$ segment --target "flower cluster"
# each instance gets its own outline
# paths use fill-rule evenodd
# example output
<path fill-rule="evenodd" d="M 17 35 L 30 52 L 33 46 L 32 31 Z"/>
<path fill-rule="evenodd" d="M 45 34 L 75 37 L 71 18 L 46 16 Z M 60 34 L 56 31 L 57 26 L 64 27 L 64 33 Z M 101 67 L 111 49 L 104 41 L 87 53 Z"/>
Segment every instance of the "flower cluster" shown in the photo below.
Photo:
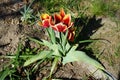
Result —
<path fill-rule="evenodd" d="M 62 8 L 59 13 L 55 13 L 53 16 L 49 16 L 51 15 L 44 13 L 46 14 L 43 14 L 40 16 L 41 20 L 41 22 L 38 22 L 39 25 L 44 27 L 45 28 L 52 27 L 53 30 L 60 32 L 66 32 L 67 29 L 68 31 L 68 40 L 73 41 L 74 39 L 75 33 L 75 29 L 71 26 L 73 26 L 73 22 L 71 22 L 71 15 L 70 14 L 66 14 Z"/>

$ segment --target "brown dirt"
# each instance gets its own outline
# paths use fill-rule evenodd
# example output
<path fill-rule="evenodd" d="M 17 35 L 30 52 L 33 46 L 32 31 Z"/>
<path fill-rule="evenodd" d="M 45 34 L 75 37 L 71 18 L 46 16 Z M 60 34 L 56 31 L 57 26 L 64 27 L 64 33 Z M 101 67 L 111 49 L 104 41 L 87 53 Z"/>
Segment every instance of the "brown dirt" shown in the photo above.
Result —
<path fill-rule="evenodd" d="M 43 38 L 44 32 L 39 28 L 35 26 L 33 27 L 26 25 L 22 25 L 20 21 L 20 16 L 19 11 L 24 3 L 19 0 L 4 0 L 0 1 L 0 55 L 5 55 L 9 53 L 14 54 L 16 50 L 18 45 L 18 43 L 22 41 L 23 45 L 24 43 L 25 45 L 26 39 L 29 35 L 30 37 Z M 120 58 L 115 56 L 116 48 L 120 45 L 118 45 L 120 42 L 120 33 L 118 29 L 119 26 L 116 25 L 116 23 L 107 18 L 103 18 L 102 21 L 104 23 L 103 27 L 98 30 L 91 38 L 103 38 L 108 40 L 112 43 L 104 42 L 99 41 L 91 44 L 90 46 L 92 46 L 92 49 L 98 53 L 102 52 L 103 49 L 105 49 L 103 53 L 99 58 L 99 59 L 103 64 L 106 68 L 106 70 L 107 70 L 113 74 L 114 74 L 117 78 L 119 73 L 120 75 Z M 83 78 L 87 75 L 88 75 L 92 74 L 90 73 L 91 67 L 89 70 L 88 68 L 89 65 L 81 63 L 75 62 L 73 63 L 71 65 L 71 63 L 61 67 L 60 68 L 55 74 L 54 76 L 56 77 L 67 78 L 67 79 L 74 78 L 71 80 L 75 79 L 79 79 Z M 0 63 L 6 63 L 7 61 L 8 60 L 0 59 Z M 94 77 L 101 77 L 101 75 L 94 75 Z M 34 43 L 30 43 L 32 47 L 33 45 L 34 47 Z M 4 66 L 2 65 L 4 64 L 0 64 L 0 67 Z M 1 6 L 5 6 L 6 7 L 1 7 Z M 41 31 L 41 32 L 39 31 L 40 29 Z"/>
<path fill-rule="evenodd" d="M 1 54 L 5 54 L 9 52 L 14 52 L 17 46 L 17 44 L 22 37 L 23 35 L 22 36 L 19 24 L 19 17 L 18 19 L 19 15 L 17 13 L 17 10 L 19 10 L 19 8 L 15 10 L 14 8 L 17 4 L 18 5 L 20 4 L 16 1 L 15 3 L 15 0 L 13 1 L 14 0 L 8 1 L 10 0 L 5 0 L 4 2 L 4 0 L 0 2 L 0 7 L 1 5 L 0 10 L 0 34 L 1 32 L 0 37 L 0 52 Z M 18 15 L 18 17 L 16 16 Z M 2 7 L 3 6 L 5 7 Z"/>
<path fill-rule="evenodd" d="M 115 20 L 115 18 L 113 22 L 111 19 L 107 18 L 102 18 L 102 24 L 105 24 L 92 36 L 90 37 L 94 39 L 97 38 L 101 38 L 106 40 L 94 42 L 90 45 L 95 52 L 98 53 L 95 55 L 99 55 L 100 54 L 99 58 L 106 68 L 106 69 L 112 73 L 117 77 L 120 75 L 118 75 L 120 72 L 120 59 L 119 61 L 120 57 L 119 47 L 120 43 L 119 45 L 120 41 L 120 31 L 119 33 L 120 28 L 119 28 L 120 26 L 118 22 L 116 24 Z M 109 41 L 104 41 L 107 40 Z"/>
<path fill-rule="evenodd" d="M 24 25 L 24 27 L 20 20 L 20 16 L 21 17 L 19 10 L 23 8 L 23 5 L 26 3 L 19 1 L 21 0 L 3 0 L 1 1 L 0 2 L 0 7 L 1 5 L 0 10 L 0 55 L 13 54 L 15 54 L 16 50 L 17 50 L 18 44 L 19 43 L 21 42 L 24 46 L 27 41 L 27 39 L 25 39 L 29 36 L 34 37 L 40 38 L 39 39 L 43 36 L 45 35 L 40 35 L 44 33 L 44 31 L 38 31 L 41 30 L 39 27 L 33 26 L 32 27 L 28 25 Z M 9 62 L 5 59 L 0 59 L 0 63 Z M 35 47 L 34 43 L 30 43 L 30 45 L 33 45 L 30 47 Z M 2 64 L 0 64 L 0 69 L 1 67 L 2 66 L 4 65 Z"/>

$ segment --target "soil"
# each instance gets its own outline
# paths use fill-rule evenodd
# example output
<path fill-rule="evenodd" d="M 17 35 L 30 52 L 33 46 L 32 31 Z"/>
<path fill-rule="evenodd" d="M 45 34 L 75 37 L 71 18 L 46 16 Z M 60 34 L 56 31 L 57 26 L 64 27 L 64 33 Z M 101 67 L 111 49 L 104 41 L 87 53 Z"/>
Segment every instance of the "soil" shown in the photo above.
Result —
<path fill-rule="evenodd" d="M 47 38 L 43 36 L 46 34 L 45 33 L 43 29 L 39 27 L 35 26 L 30 27 L 32 26 L 26 25 L 21 23 L 20 18 L 21 16 L 19 11 L 22 9 L 24 4 L 26 4 L 27 3 L 20 0 L 1 0 L 0 3 L 0 55 L 13 54 L 16 52 L 17 48 L 19 42 L 23 42 L 24 46 L 27 41 L 26 37 L 34 37 L 39 39 L 43 38 Z M 108 40 L 109 41 L 102 40 L 104 41 L 96 41 L 89 45 L 92 50 L 96 52 L 94 53 L 99 53 L 95 55 L 97 55 L 101 54 L 99 58 L 99 59 L 104 66 L 105 66 L 106 70 L 113 74 L 118 80 L 119 80 L 120 76 L 120 56 L 116 56 L 116 54 L 119 55 L 120 53 L 115 53 L 118 49 L 120 51 L 119 47 L 120 45 L 120 31 L 119 33 L 120 27 L 116 22 L 111 20 L 112 19 L 102 17 L 102 22 L 100 23 L 104 25 L 103 26 L 97 30 L 95 34 L 90 37 L 94 39 L 99 38 L 100 38 Z M 90 72 L 94 67 L 91 68 L 91 66 L 87 64 L 76 62 L 72 63 L 70 63 L 63 66 L 64 65 L 59 65 L 59 67 L 58 71 L 55 72 L 54 77 L 59 78 L 69 79 L 73 80 L 78 79 L 78 80 L 85 77 L 87 75 L 88 75 L 90 80 L 92 80 L 89 74 L 90 74 Z M 102 77 L 102 78 L 104 77 L 103 74 L 99 70 L 96 77 L 96 74 L 93 74 L 94 77 L 98 79 Z M 0 67 L 2 68 L 4 64 L 8 62 L 8 60 L 4 59 L 0 59 Z M 30 43 L 30 46 L 33 47 L 37 47 L 34 43 Z M 36 80 L 40 80 L 39 76 L 37 76 Z M 47 73 L 47 72 L 48 71 L 44 72 Z M 101 74 L 98 74 L 99 73 Z"/>
<path fill-rule="evenodd" d="M 115 18 L 114 21 L 108 18 L 102 18 L 102 24 L 104 24 L 103 27 L 102 27 L 92 36 L 90 37 L 94 39 L 97 38 L 105 39 L 106 40 L 94 42 L 90 45 L 88 46 L 91 46 L 95 52 L 99 54 L 96 55 L 100 55 L 99 58 L 109 72 L 113 73 L 116 77 L 120 76 L 119 73 L 120 75 L 120 56 L 117 56 L 120 54 L 119 49 L 120 49 L 119 45 L 120 41 L 120 34 L 119 30 L 120 24 L 116 24 L 119 22 L 115 22 Z"/>

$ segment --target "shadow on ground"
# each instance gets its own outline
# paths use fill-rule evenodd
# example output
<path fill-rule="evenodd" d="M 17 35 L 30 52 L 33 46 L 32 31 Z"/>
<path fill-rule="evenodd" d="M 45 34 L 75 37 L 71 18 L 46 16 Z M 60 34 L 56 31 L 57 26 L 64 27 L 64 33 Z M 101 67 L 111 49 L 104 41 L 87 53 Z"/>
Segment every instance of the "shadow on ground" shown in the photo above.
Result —
<path fill-rule="evenodd" d="M 76 36 L 76 40 L 75 43 L 80 41 L 91 40 L 92 40 L 92 39 L 89 38 L 99 29 L 99 28 L 103 26 L 104 25 L 100 22 L 102 22 L 102 18 L 96 18 L 95 14 L 93 17 L 89 18 L 87 17 L 83 19 L 84 18 L 76 18 L 75 22 L 75 26 L 80 27 L 81 27 L 81 29 L 77 37 Z M 87 54 L 88 52 L 88 55 L 94 58 L 96 58 L 92 56 L 93 52 L 92 50 L 86 50 L 85 47 L 89 45 L 89 44 L 93 42 L 85 42 L 86 43 L 81 43 L 79 44 L 79 48 L 77 49 L 85 51 Z M 97 40 L 101 40 L 99 39 L 93 39 L 94 40 L 92 41 Z"/>
<path fill-rule="evenodd" d="M 20 6 L 21 8 L 23 4 L 19 3 L 22 1 L 18 0 L 11 0 L 4 2 L 0 1 L 0 20 L 3 19 L 10 17 L 13 17 L 21 15 L 20 14 L 20 11 L 19 10 Z M 16 9 L 14 12 L 13 8 L 17 8 Z M 18 8 L 18 7 L 19 7 L 19 8 Z"/>
<path fill-rule="evenodd" d="M 119 70 L 118 79 L 119 80 L 120 80 L 120 72 Z"/>
<path fill-rule="evenodd" d="M 102 18 L 96 18 L 95 14 L 93 17 L 89 18 L 87 17 L 83 19 L 84 18 L 76 18 L 75 21 L 75 26 L 80 27 L 81 27 L 81 29 L 76 39 L 76 42 L 80 41 L 89 40 L 90 40 L 90 36 L 92 36 L 99 28 L 103 26 L 103 24 L 101 24 L 102 20 Z M 84 43 L 79 45 L 79 47 L 81 47 L 89 45 L 91 43 L 87 42 L 89 43 Z"/>

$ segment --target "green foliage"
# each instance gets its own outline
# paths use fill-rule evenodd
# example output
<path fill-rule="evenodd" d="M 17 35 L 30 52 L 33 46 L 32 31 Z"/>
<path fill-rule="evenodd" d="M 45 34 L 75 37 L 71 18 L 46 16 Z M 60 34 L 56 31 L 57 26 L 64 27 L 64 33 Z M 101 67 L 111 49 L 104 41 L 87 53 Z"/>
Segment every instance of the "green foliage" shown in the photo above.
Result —
<path fill-rule="evenodd" d="M 90 66 L 94 66 L 98 69 L 104 70 L 104 68 L 100 63 L 95 60 L 91 58 L 87 55 L 85 55 L 87 54 L 81 51 L 76 51 L 74 50 L 67 53 L 69 54 L 65 55 L 67 56 L 63 58 L 63 64 L 65 64 L 69 62 L 72 62 L 77 61 L 86 63 L 92 65 Z"/>
<path fill-rule="evenodd" d="M 1 76 L 0 74 L 0 80 L 6 80 L 4 79 L 8 76 L 11 78 L 9 79 L 14 79 L 11 77 L 15 75 L 14 74 L 21 63 L 19 56 L 20 54 L 21 49 L 21 45 L 19 45 L 15 56 L 14 55 L 14 59 L 12 56 L 2 56 L 0 57 L 6 58 L 7 57 L 12 58 L 10 62 L 8 63 L 10 64 L 5 65 L 3 70 L 4 71 L 0 72 Z"/>
<path fill-rule="evenodd" d="M 82 7 L 81 9 L 80 2 L 83 0 L 46 0 L 42 1 L 44 0 L 39 0 L 39 3 L 42 7 L 42 11 L 41 9 L 40 14 L 42 12 L 46 12 L 47 10 L 47 13 L 52 13 L 56 12 L 60 10 L 60 8 L 64 8 L 66 11 L 72 15 L 72 17 L 76 17 L 75 13 L 77 12 L 78 14 L 79 12 L 78 16 L 82 16 L 80 15 L 84 13 L 84 11 L 88 8 L 86 7 Z"/>
<path fill-rule="evenodd" d="M 43 10 L 50 12 L 54 12 L 60 10 L 58 9 L 64 5 L 64 0 L 46 0 L 42 1 L 44 0 L 39 0 L 39 4 L 42 6 Z"/>
<path fill-rule="evenodd" d="M 30 65 L 30 64 L 35 62 L 35 61 L 47 58 L 51 55 L 52 52 L 48 51 L 42 51 L 37 54 L 33 56 L 26 61 L 23 66 L 27 66 Z"/>
<path fill-rule="evenodd" d="M 34 24 L 35 22 L 35 20 L 37 17 L 33 15 L 34 12 L 32 8 L 31 7 L 33 3 L 35 0 L 31 0 L 33 1 L 28 5 L 30 6 L 24 5 L 23 11 L 20 11 L 21 15 L 22 13 L 21 21 L 26 24 L 30 23 L 28 24 Z"/>
<path fill-rule="evenodd" d="M 78 46 L 79 45 L 73 45 L 69 44 L 69 42 L 67 40 L 67 33 L 69 32 L 66 32 L 66 34 L 61 33 L 63 32 L 59 32 L 59 37 L 55 37 L 55 35 L 54 30 L 53 30 L 50 28 L 48 28 L 47 31 L 50 37 L 51 42 L 50 40 L 50 42 L 45 40 L 40 41 L 32 38 L 29 39 L 35 42 L 48 47 L 49 49 L 50 50 L 42 51 L 36 55 L 35 55 L 31 57 L 27 60 L 26 61 L 24 64 L 24 66 L 26 66 L 30 65 L 30 64 L 35 62 L 39 60 L 47 61 L 45 60 L 48 59 L 50 60 L 53 59 L 53 61 L 50 74 L 48 75 L 50 76 L 43 78 L 46 80 L 49 78 L 51 78 L 53 72 L 55 68 L 58 63 L 58 61 L 63 63 L 65 65 L 67 63 L 77 61 L 86 63 L 96 67 L 98 69 L 104 70 L 104 68 L 100 63 L 95 60 L 91 58 L 83 52 L 82 51 L 78 51 L 76 50 Z M 86 40 L 85 42 L 87 42 Z"/>
<path fill-rule="evenodd" d="M 5 80 L 7 78 L 11 80 L 16 80 L 17 77 L 17 80 L 23 79 L 22 78 L 22 76 L 21 78 L 18 72 L 18 69 L 22 69 L 21 68 L 23 65 L 25 60 L 28 58 L 34 56 L 32 54 L 37 51 L 35 49 L 31 50 L 26 48 L 24 52 L 24 50 L 21 49 L 23 49 L 23 45 L 21 44 L 19 44 L 17 50 L 15 54 L 13 55 L 0 56 L 0 58 L 3 58 L 8 59 L 6 58 L 10 59 L 9 63 L 5 64 L 4 65 L 3 69 L 0 73 L 0 80 Z M 30 72 L 28 73 L 25 69 L 25 71 L 27 78 L 28 78 L 31 73 Z"/>
<path fill-rule="evenodd" d="M 106 12 L 107 8 L 107 7 L 103 0 L 95 0 L 90 3 L 92 4 L 91 9 L 92 13 L 96 15 L 102 15 Z"/>
<path fill-rule="evenodd" d="M 102 15 L 109 16 L 107 15 L 114 17 L 115 17 L 116 12 L 118 11 L 120 7 L 119 4 L 120 4 L 119 1 L 115 1 L 109 0 L 111 1 L 98 0 L 94 0 L 90 2 L 91 4 L 90 11 L 91 9 L 92 14 L 98 15 Z"/>
<path fill-rule="evenodd" d="M 28 7 L 29 8 L 27 8 L 26 4 L 24 7 L 24 11 L 22 12 L 21 10 L 22 18 L 21 16 L 21 21 L 26 23 L 30 21 L 31 18 L 32 20 L 32 16 L 33 10 Z"/>
<path fill-rule="evenodd" d="M 5 68 L 4 70 L 0 72 L 0 80 L 5 80 L 5 79 L 8 75 L 11 76 L 15 71 L 15 69 Z"/>

